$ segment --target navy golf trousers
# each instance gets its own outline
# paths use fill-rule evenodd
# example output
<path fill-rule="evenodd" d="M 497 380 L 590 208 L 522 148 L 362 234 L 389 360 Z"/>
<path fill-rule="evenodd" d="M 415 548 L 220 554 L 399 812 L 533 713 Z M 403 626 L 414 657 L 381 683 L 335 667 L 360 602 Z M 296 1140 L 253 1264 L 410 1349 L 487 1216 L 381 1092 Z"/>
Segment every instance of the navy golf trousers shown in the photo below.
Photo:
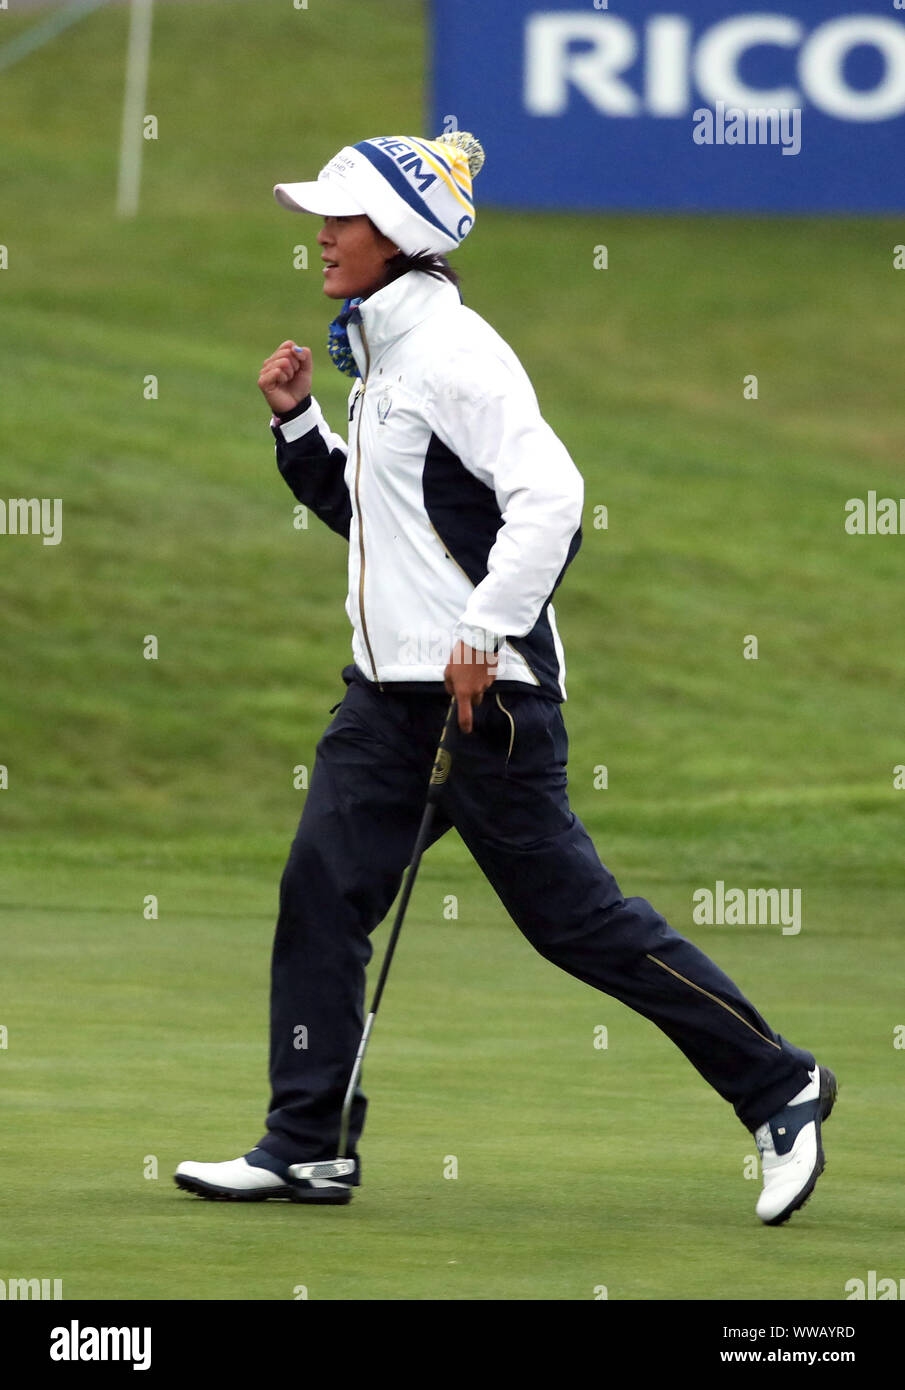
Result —
<path fill-rule="evenodd" d="M 624 897 L 568 803 L 566 767 L 568 742 L 559 704 L 532 691 L 492 687 L 476 710 L 472 734 L 453 733 L 453 768 L 438 805 L 431 843 L 454 826 L 521 932 L 541 955 L 580 980 L 623 1002 L 661 1028 L 752 1131 L 806 1085 L 815 1058 L 776 1034 L 726 975 L 643 899 Z M 270 1076 L 272 1095 L 262 1147 L 287 1162 L 328 1159 L 337 1154 L 341 1108 L 364 1022 L 365 968 L 371 956 L 370 934 L 387 914 L 399 890 L 424 810 L 427 782 L 449 700 L 445 694 L 380 692 L 347 666 L 347 693 L 320 741 L 306 802 L 280 886 L 280 907 L 272 960 Z M 359 1089 L 350 1118 L 349 1154 L 355 1156 L 368 1102 Z"/>

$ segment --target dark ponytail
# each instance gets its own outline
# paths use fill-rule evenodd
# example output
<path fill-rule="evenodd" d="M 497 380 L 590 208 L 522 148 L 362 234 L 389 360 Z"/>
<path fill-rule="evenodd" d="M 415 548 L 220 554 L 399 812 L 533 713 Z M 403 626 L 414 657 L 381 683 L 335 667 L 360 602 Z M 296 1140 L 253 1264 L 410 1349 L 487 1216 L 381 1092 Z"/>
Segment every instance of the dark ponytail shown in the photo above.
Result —
<path fill-rule="evenodd" d="M 417 270 L 439 279 L 443 278 L 449 281 L 458 289 L 461 278 L 458 273 L 448 262 L 444 256 L 424 251 L 410 255 L 398 251 L 386 264 L 386 271 L 383 285 L 387 285 L 409 271 Z"/>

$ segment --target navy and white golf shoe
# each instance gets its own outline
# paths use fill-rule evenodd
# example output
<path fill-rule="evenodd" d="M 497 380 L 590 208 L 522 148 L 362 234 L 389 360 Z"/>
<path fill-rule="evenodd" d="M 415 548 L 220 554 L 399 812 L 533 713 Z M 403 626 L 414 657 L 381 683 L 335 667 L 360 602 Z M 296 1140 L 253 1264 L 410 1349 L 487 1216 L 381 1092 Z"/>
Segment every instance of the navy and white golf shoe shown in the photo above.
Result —
<path fill-rule="evenodd" d="M 290 1166 L 259 1147 L 237 1159 L 219 1163 L 181 1162 L 173 1176 L 176 1186 L 209 1200 L 240 1201 L 287 1200 L 291 1202 L 326 1205 L 347 1204 L 352 1198 L 352 1185 L 360 1185 L 360 1170 L 356 1159 L 353 1173 L 339 1177 L 331 1176 L 295 1177 L 290 1170 Z M 322 1164 L 317 1167 L 324 1170 L 332 1165 Z"/>
<path fill-rule="evenodd" d="M 766 1225 L 781 1225 L 808 1200 L 825 1165 L 821 1126 L 831 1113 L 837 1094 L 836 1077 L 826 1068 L 817 1065 L 811 1072 L 808 1084 L 779 1111 L 753 1133 L 762 1163 L 763 1187 L 756 1206 L 756 1213 Z"/>

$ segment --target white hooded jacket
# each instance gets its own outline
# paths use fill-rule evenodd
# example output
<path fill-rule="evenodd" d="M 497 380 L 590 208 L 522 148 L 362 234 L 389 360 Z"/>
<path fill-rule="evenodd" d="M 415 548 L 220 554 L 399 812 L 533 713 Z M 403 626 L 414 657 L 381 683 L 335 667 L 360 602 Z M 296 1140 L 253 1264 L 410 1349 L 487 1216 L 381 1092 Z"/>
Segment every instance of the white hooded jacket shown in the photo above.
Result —
<path fill-rule="evenodd" d="M 442 686 L 446 665 L 457 638 L 480 651 L 498 651 L 497 682 L 531 686 L 555 699 L 565 699 L 565 663 L 550 597 L 580 543 L 583 482 L 565 447 L 542 418 L 531 383 L 512 349 L 482 318 L 464 304 L 454 284 L 412 270 L 359 303 L 346 329 L 359 373 L 348 398 L 348 441 L 329 427 L 314 396 L 289 417 L 271 421 L 279 469 L 297 498 L 349 541 L 349 586 L 346 608 L 353 629 L 352 656 L 363 677 L 382 686 L 417 683 Z"/>

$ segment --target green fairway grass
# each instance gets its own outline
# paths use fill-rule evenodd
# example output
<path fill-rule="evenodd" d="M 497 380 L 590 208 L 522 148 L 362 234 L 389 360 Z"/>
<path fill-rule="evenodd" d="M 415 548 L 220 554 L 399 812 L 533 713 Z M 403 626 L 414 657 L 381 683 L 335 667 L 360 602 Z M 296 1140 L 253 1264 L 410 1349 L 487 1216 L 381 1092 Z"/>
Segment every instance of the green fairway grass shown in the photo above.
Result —
<path fill-rule="evenodd" d="M 279 875 L 304 799 L 293 769 L 310 767 L 349 656 L 344 542 L 316 521 L 297 531 L 256 380 L 260 362 L 286 337 L 314 348 L 315 394 L 341 432 L 348 382 L 328 361 L 316 218 L 291 217 L 272 201 L 274 182 L 311 177 L 339 147 L 373 134 L 426 131 L 422 5 L 384 0 L 369 20 L 348 0 L 296 11 L 284 0 L 156 7 L 149 103 L 160 137 L 145 144 L 141 214 L 124 224 L 114 214 L 127 9 L 100 9 L 0 75 L 0 239 L 10 262 L 0 273 L 0 497 L 63 498 L 63 543 L 0 535 L 0 905 L 0 991 L 3 1197 L 0 1277 L 60 1277 L 70 1299 L 309 1299 L 595 1299 L 841 1299 L 851 1278 L 904 1277 L 900 1141 L 903 1091 L 903 815 L 893 769 L 905 761 L 904 537 L 846 535 L 847 498 L 904 495 L 903 273 L 892 268 L 898 221 L 530 214 L 483 207 L 456 260 L 466 300 L 511 342 L 586 480 L 585 538 L 555 605 L 568 659 L 572 802 L 626 894 L 644 895 L 731 974 L 775 1028 L 835 1069 L 843 1089 L 825 1133 L 828 1167 L 811 1203 L 778 1231 L 753 1216 L 759 1182 L 744 1177 L 754 1140 L 663 1035 L 621 1005 L 560 973 L 530 950 L 453 834 L 425 858 L 364 1071 L 371 1109 L 362 1147 L 365 1183 L 347 1209 L 204 1203 L 176 1190 L 171 1173 L 180 1159 L 231 1159 L 261 1136 L 266 1105 L 268 968 Z M 801 889 L 803 929 L 694 925 L 691 894 L 721 879 L 729 886 Z M 9 12 L 0 25 L 1 46 L 37 20 Z M 758 375 L 759 399 L 743 399 L 747 375 Z"/>

